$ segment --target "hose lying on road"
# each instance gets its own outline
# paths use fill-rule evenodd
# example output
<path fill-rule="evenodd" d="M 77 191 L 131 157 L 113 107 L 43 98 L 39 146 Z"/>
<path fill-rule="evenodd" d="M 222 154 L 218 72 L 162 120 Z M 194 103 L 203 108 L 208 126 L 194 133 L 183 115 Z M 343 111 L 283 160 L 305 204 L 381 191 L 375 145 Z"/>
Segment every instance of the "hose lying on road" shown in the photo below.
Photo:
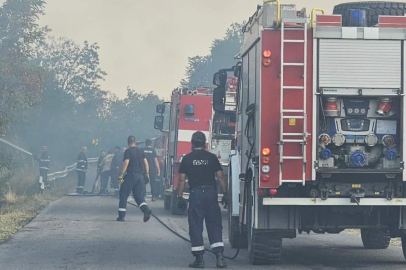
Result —
<path fill-rule="evenodd" d="M 190 240 L 180 234 L 174 230 L 166 224 L 158 217 L 154 214 L 152 213 L 151 215 L 162 225 L 171 232 L 183 240 L 189 243 L 191 243 Z M 231 260 L 234 260 L 238 257 L 240 249 L 238 249 L 236 253 L 233 257 L 224 256 L 224 258 Z M 206 248 L 204 250 L 210 253 L 215 254 L 213 251 Z M 129 202 L 127 203 L 133 206 L 137 207 L 139 206 L 133 203 Z"/>

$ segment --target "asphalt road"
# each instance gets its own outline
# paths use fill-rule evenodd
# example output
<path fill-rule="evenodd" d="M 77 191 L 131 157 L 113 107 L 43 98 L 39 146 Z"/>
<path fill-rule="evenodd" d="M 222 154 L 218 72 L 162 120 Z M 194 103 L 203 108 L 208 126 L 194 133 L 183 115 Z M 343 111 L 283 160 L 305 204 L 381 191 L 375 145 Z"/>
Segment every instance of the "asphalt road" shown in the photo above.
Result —
<path fill-rule="evenodd" d="M 53 203 L 5 244 L 0 245 L 0 269 L 34 270 L 40 269 L 185 269 L 193 258 L 190 253 L 190 245 L 167 230 L 153 218 L 147 223 L 142 223 L 142 213 L 132 205 L 128 207 L 126 222 L 116 222 L 118 200 L 111 197 L 72 197 L 63 198 Z M 283 259 L 278 266 L 251 266 L 247 256 L 247 251 L 243 250 L 237 260 L 229 262 L 229 269 L 310 269 L 314 270 L 325 269 L 404 269 L 406 264 L 400 248 L 394 247 L 382 251 L 364 250 L 359 237 L 343 233 L 339 235 L 301 235 L 295 240 L 284 240 Z M 187 236 L 187 217 L 174 217 L 164 210 L 162 201 L 149 203 L 155 214 L 182 235 Z M 213 268 L 215 264 L 214 255 L 205 253 L 206 268 Z M 232 255 L 236 251 L 226 247 L 226 255 Z M 228 244 L 226 231 L 224 241 Z"/>

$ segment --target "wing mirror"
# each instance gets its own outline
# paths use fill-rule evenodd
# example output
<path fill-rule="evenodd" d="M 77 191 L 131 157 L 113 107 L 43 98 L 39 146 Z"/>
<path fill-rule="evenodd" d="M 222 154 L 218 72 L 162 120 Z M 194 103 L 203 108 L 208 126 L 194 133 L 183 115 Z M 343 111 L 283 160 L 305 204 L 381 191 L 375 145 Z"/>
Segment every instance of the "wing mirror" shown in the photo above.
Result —
<path fill-rule="evenodd" d="M 164 116 L 160 115 L 162 116 L 157 116 L 155 117 L 154 126 L 155 129 L 162 131 L 164 126 Z"/>

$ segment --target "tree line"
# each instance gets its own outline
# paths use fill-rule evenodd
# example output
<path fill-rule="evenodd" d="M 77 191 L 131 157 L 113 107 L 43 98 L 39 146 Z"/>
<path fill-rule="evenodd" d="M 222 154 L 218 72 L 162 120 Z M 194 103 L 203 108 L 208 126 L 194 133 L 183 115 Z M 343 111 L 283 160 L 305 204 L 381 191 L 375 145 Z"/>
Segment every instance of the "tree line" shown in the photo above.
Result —
<path fill-rule="evenodd" d="M 45 14 L 45 0 L 6 0 L 0 8 L 0 135 L 30 151 L 37 155 L 42 145 L 47 145 L 53 160 L 63 167 L 68 162 L 74 161 L 82 145 L 89 145 L 89 156 L 97 156 L 101 149 L 108 150 L 120 142 L 123 144 L 130 133 L 141 139 L 153 137 L 157 132 L 153 128 L 156 105 L 162 102 L 162 98 L 153 93 L 141 94 L 136 89 L 128 88 L 126 98 L 119 98 L 110 91 L 101 88 L 100 83 L 109 75 L 100 68 L 99 49 L 98 44 L 85 41 L 80 45 L 67 38 L 54 38 L 49 27 L 41 27 L 38 23 L 39 17 Z M 186 77 L 178 86 L 185 87 L 212 86 L 212 75 L 220 69 L 230 67 L 236 63 L 234 57 L 240 49 L 242 36 L 240 24 L 232 24 L 223 38 L 214 40 L 211 46 L 209 55 L 190 57 L 186 71 Z M 18 166 L 23 156 L 0 144 L 0 172 Z M 92 139 L 98 139 L 99 145 L 91 145 Z"/>

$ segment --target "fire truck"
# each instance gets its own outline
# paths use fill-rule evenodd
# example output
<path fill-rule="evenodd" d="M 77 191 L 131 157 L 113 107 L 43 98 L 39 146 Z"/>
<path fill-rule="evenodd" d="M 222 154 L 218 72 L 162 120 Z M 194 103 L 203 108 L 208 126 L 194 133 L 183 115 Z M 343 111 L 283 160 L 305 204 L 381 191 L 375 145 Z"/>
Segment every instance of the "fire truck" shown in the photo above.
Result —
<path fill-rule="evenodd" d="M 404 160 L 405 104 L 405 31 L 406 27 L 405 4 L 376 2 L 342 4 L 335 7 L 333 15 L 326 15 L 323 9 L 315 8 L 308 17 L 305 9 L 297 10 L 295 6 L 274 1 L 264 1 L 244 27 L 244 38 L 239 57 L 242 63 L 234 69 L 238 79 L 235 146 L 230 157 L 229 182 L 229 240 L 233 247 L 248 248 L 249 258 L 253 264 L 271 264 L 280 261 L 283 238 L 295 238 L 298 233 L 320 233 L 337 234 L 346 229 L 360 229 L 363 244 L 366 249 L 386 249 L 391 238 L 401 237 L 405 254 L 406 244 L 406 198 Z M 227 103 L 225 74 L 216 74 L 214 79 L 220 82 L 213 94 L 213 107 L 218 112 L 224 112 Z"/>
<path fill-rule="evenodd" d="M 229 158 L 232 146 L 232 142 L 235 137 L 235 119 L 236 99 L 237 79 L 234 77 L 232 69 L 224 69 L 217 72 L 226 75 L 227 101 L 227 108 L 221 113 L 213 111 L 212 107 L 213 95 L 213 88 L 180 89 L 176 89 L 172 92 L 171 101 L 158 105 L 156 110 L 160 115 L 155 118 L 155 128 L 160 130 L 162 134 L 158 136 L 158 141 L 157 154 L 163 167 L 163 176 L 165 180 L 165 192 L 164 205 L 165 209 L 170 209 L 172 214 L 177 215 L 183 214 L 183 211 L 177 208 L 177 194 L 176 190 L 179 178 L 178 171 L 182 157 L 191 151 L 191 142 L 192 134 L 197 131 L 201 131 L 206 134 L 207 142 L 206 149 L 215 154 L 219 160 L 226 174 L 229 166 Z M 164 117 L 165 109 L 168 104 L 170 108 L 169 119 L 169 129 L 164 131 Z M 188 199 L 189 195 L 188 190 L 188 185 L 186 185 L 186 191 L 184 194 L 184 199 Z M 214 81 L 215 84 L 219 82 Z"/>

